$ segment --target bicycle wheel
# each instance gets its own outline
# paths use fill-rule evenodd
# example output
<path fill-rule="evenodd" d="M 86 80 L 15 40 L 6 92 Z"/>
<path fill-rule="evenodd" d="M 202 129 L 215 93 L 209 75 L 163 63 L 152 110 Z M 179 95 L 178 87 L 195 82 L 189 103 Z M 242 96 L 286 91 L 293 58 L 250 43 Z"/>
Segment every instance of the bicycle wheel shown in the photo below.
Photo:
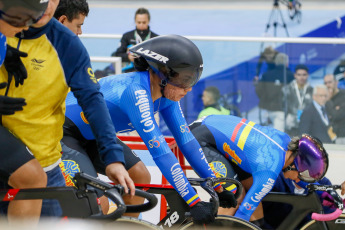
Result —
<path fill-rule="evenodd" d="M 191 229 L 210 229 L 214 230 L 223 229 L 229 229 L 234 230 L 232 229 L 241 230 L 248 230 L 252 229 L 256 230 L 260 230 L 261 229 L 257 226 L 249 222 L 239 218 L 231 216 L 225 216 L 219 215 L 221 216 L 217 216 L 215 222 L 212 223 L 205 226 L 200 226 L 194 225 L 192 221 L 184 225 L 180 228 L 180 230 Z"/>
<path fill-rule="evenodd" d="M 147 230 L 155 230 L 159 229 L 161 230 L 163 229 L 147 221 L 131 217 L 126 217 L 122 216 L 122 217 L 113 222 L 109 223 L 104 225 L 105 228 L 103 229 L 108 230 L 119 229 L 124 230 L 122 229 L 129 230 L 136 230 L 140 229 Z"/>
<path fill-rule="evenodd" d="M 331 221 L 327 221 L 326 223 L 329 230 L 341 230 L 345 229 L 345 214 L 341 214 L 337 219 Z M 302 227 L 301 226 L 301 230 L 319 230 L 324 228 L 320 227 L 319 222 L 315 221 L 316 220 L 311 220 Z"/>

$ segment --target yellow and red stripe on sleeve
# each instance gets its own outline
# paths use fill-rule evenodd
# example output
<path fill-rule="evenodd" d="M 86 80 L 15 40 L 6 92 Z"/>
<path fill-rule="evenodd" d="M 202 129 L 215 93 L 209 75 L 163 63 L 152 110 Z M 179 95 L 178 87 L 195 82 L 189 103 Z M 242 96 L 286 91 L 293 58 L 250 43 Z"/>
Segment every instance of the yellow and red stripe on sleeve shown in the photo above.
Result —
<path fill-rule="evenodd" d="M 253 127 L 253 126 L 257 123 L 250 121 L 247 123 L 246 124 L 247 120 L 246 119 L 242 119 L 240 123 L 237 124 L 232 134 L 231 139 L 232 142 L 235 142 L 237 136 L 239 135 L 237 145 L 242 151 L 249 134 Z M 241 128 L 244 124 L 245 126 L 242 130 L 242 132 L 240 132 Z"/>
<path fill-rule="evenodd" d="M 200 201 L 199 195 L 197 194 L 195 195 L 187 201 L 187 204 L 191 207 L 192 207 L 197 203 Z"/>

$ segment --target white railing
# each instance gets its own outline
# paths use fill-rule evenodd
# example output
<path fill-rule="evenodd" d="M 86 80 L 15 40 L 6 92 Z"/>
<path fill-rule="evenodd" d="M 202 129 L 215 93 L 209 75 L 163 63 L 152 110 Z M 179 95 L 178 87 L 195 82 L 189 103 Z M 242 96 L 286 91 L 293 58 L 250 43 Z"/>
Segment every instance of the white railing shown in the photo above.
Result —
<path fill-rule="evenodd" d="M 240 42 L 260 42 L 265 43 L 263 42 L 276 43 L 295 43 L 316 44 L 345 44 L 345 38 L 322 38 L 300 37 L 241 37 L 219 36 L 184 36 L 190 39 L 196 41 L 217 41 Z M 92 56 L 90 61 L 99 62 L 109 62 L 114 63 L 115 69 L 117 74 L 121 73 L 121 60 L 116 60 L 112 57 L 98 57 Z M 86 39 L 90 38 L 103 39 L 121 39 L 122 35 L 120 34 L 82 34 L 79 38 Z"/>
<path fill-rule="evenodd" d="M 192 40 L 205 41 L 223 41 L 246 42 L 265 42 L 288 43 L 301 43 L 322 44 L 345 44 L 345 38 L 322 38 L 300 37 L 241 37 L 221 36 L 184 36 Z M 83 34 L 79 37 L 84 38 L 90 38 L 111 39 L 120 39 L 123 35 L 113 34 Z"/>

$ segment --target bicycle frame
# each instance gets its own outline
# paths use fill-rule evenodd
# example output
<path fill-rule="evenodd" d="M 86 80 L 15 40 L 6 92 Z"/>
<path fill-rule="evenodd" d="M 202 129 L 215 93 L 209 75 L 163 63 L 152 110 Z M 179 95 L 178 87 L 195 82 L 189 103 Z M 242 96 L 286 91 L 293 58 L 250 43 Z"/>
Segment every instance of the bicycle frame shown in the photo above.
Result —
<path fill-rule="evenodd" d="M 287 230 L 291 229 L 291 230 L 295 229 L 304 218 L 309 214 L 313 212 L 321 213 L 323 212 L 323 208 L 320 202 L 317 194 L 313 192 L 307 195 L 296 195 L 284 193 L 270 192 L 263 198 L 262 202 L 276 202 L 289 204 L 293 207 L 289 214 L 279 226 L 276 230 Z M 324 222 L 318 222 L 322 229 L 326 229 Z"/>
<path fill-rule="evenodd" d="M 164 228 L 172 228 L 179 227 L 185 223 L 191 220 L 191 218 L 189 214 L 190 208 L 183 199 L 174 188 L 170 185 L 163 185 L 141 184 L 136 184 L 136 187 L 153 194 L 160 194 L 164 196 L 169 206 L 170 210 L 167 214 L 157 225 Z M 227 182 L 234 183 L 237 187 L 237 191 L 234 197 L 238 198 L 242 192 L 242 186 L 237 180 L 226 178 L 205 178 L 207 179 L 198 178 L 194 179 L 188 178 L 190 183 L 193 185 L 201 186 L 210 195 L 215 208 L 215 213 L 218 209 L 219 205 L 218 201 L 218 197 L 216 193 L 213 189 L 213 183 Z"/>
<path fill-rule="evenodd" d="M 48 188 L 26 189 L 16 189 L 0 190 L 0 199 L 3 201 L 21 200 L 42 199 L 55 199 L 59 201 L 61 207 L 63 212 L 63 216 L 66 216 L 76 218 L 84 218 L 89 217 L 93 215 L 99 214 L 101 211 L 97 202 L 97 197 L 95 192 L 88 192 L 81 195 L 79 190 L 73 187 L 50 187 Z"/>
<path fill-rule="evenodd" d="M 186 213 L 187 212 L 189 211 L 189 207 L 183 199 L 173 187 L 174 186 L 168 185 L 163 185 L 143 184 L 136 184 L 136 187 L 150 193 L 156 194 L 160 194 L 164 196 L 169 206 L 170 210 L 166 215 L 158 224 L 157 222 L 157 226 L 160 226 L 164 228 L 166 227 L 170 228 L 171 227 L 180 226 L 187 220 Z"/>
<path fill-rule="evenodd" d="M 122 198 L 124 191 L 123 187 L 120 185 L 112 185 L 83 173 L 77 173 L 74 178 L 76 181 L 76 187 L 53 187 L 29 189 L 0 189 L 0 201 L 24 200 L 39 199 L 54 199 L 59 201 L 63 213 L 62 216 L 77 218 L 88 218 L 102 220 L 108 220 L 113 221 L 119 218 L 126 210 L 130 212 L 143 212 L 152 209 L 157 203 L 157 198 L 153 195 L 137 189 L 135 191 L 136 195 L 147 199 L 149 201 L 143 204 L 126 206 Z M 104 215 L 98 202 L 97 194 L 95 190 L 89 187 L 90 186 L 102 191 L 105 197 L 109 198 L 111 200 L 117 205 L 117 209 L 110 214 Z"/>
<path fill-rule="evenodd" d="M 340 196 L 336 193 L 335 189 L 340 189 L 340 186 L 336 185 L 331 186 L 325 185 L 321 185 L 309 184 L 308 189 L 309 191 L 307 195 L 300 195 L 283 193 L 271 192 L 266 195 L 263 199 L 263 202 L 275 202 L 289 204 L 292 206 L 292 210 L 279 226 L 276 230 L 284 230 L 295 229 L 302 221 L 307 216 L 312 213 L 312 219 L 317 220 L 325 220 L 323 221 L 314 221 L 315 223 L 314 227 L 316 227 L 319 229 L 329 229 L 327 225 L 327 221 L 331 221 L 337 224 L 344 223 L 343 219 L 338 220 L 337 216 L 340 214 L 343 208 L 343 202 Z M 333 196 L 334 202 L 338 208 L 334 213 L 325 215 L 318 215 L 320 214 L 324 214 L 322 205 L 318 195 L 317 195 L 316 191 L 327 191 L 329 195 Z M 333 221 L 335 217 L 337 220 Z"/>

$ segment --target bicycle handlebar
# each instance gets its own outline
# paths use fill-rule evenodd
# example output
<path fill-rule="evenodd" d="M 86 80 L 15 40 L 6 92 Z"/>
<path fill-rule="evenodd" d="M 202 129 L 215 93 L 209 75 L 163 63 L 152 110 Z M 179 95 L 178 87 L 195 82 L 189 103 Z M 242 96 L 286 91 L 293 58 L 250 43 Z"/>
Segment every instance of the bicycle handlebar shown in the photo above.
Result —
<path fill-rule="evenodd" d="M 114 220 L 122 216 L 126 212 L 142 212 L 147 211 L 155 207 L 159 200 L 154 195 L 144 191 L 137 189 L 135 191 L 135 195 L 145 198 L 149 201 L 143 204 L 137 205 L 130 205 L 126 206 L 121 196 L 124 195 L 124 188 L 120 185 L 112 185 L 105 182 L 99 180 L 84 173 L 76 173 L 75 178 L 77 187 L 82 191 L 87 191 L 87 185 L 89 185 L 103 191 L 105 196 L 111 200 L 117 205 L 117 209 L 113 212 L 105 215 L 101 212 L 99 214 L 93 215 L 89 218 L 98 219 L 105 219 Z"/>
<path fill-rule="evenodd" d="M 104 195 L 112 201 L 117 205 L 117 209 L 115 211 L 105 215 L 102 211 L 100 213 L 93 215 L 90 216 L 91 219 L 104 220 L 115 220 L 119 218 L 124 214 L 126 210 L 126 206 L 121 196 L 116 187 L 110 189 L 108 189 L 104 191 Z"/>
<path fill-rule="evenodd" d="M 213 191 L 213 186 L 217 183 L 227 182 L 235 184 L 237 188 L 235 195 L 235 197 L 237 200 L 242 193 L 243 189 L 243 188 L 242 184 L 237 180 L 236 179 L 221 177 L 222 178 L 209 177 L 207 178 L 188 178 L 189 181 L 191 185 L 195 185 L 199 186 L 199 185 L 203 187 L 201 184 L 207 181 L 211 181 L 211 185 L 210 185 Z"/>
<path fill-rule="evenodd" d="M 310 184 L 306 187 L 308 188 L 310 192 L 315 191 L 324 191 L 328 193 L 333 199 L 333 203 L 335 204 L 337 208 L 333 213 L 327 214 L 312 213 L 312 219 L 316 220 L 317 221 L 328 221 L 333 220 L 337 218 L 341 215 L 344 208 L 343 200 L 342 199 L 336 191 L 336 189 L 341 189 L 341 185 L 324 185 Z"/>
<path fill-rule="evenodd" d="M 149 202 L 138 205 L 129 205 L 125 206 L 127 207 L 126 213 L 144 212 L 150 210 L 156 206 L 158 202 L 158 201 L 157 197 L 153 194 L 149 193 L 139 189 L 136 189 L 135 191 L 135 195 L 138 196 L 142 197 L 148 200 L 148 201 Z"/>
<path fill-rule="evenodd" d="M 333 220 L 337 218 L 342 214 L 342 210 L 340 209 L 336 209 L 333 213 L 327 214 L 312 213 L 311 219 L 312 218 L 313 220 L 320 221 L 329 221 Z"/>

